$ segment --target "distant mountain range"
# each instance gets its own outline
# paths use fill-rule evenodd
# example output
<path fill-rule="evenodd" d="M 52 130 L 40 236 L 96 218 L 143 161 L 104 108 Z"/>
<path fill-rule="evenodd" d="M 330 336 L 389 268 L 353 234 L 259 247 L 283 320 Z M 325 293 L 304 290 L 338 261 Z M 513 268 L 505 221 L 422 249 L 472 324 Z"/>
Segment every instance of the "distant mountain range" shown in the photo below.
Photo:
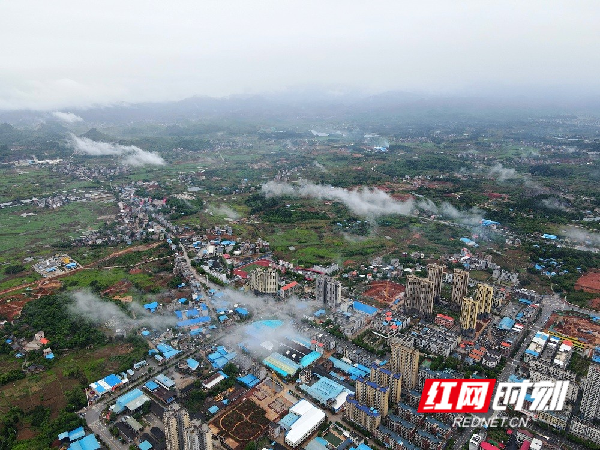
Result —
<path fill-rule="evenodd" d="M 364 121 L 378 121 L 393 118 L 422 121 L 459 120 L 486 117 L 490 118 L 523 117 L 541 114 L 596 112 L 600 114 L 600 100 L 596 97 L 585 99 L 573 99 L 567 98 L 547 100 L 539 96 L 533 99 L 523 97 L 501 98 L 455 97 L 399 92 L 388 92 L 375 95 L 362 95 L 354 93 L 312 89 L 303 89 L 280 93 L 229 97 L 225 98 L 193 97 L 178 101 L 154 103 L 121 104 L 91 107 L 86 109 L 62 109 L 80 116 L 87 124 L 110 125 L 123 125 L 141 122 L 169 124 L 203 120 L 226 119 L 247 122 L 287 122 L 291 120 Z M 0 123 L 6 122 L 19 126 L 29 126 L 42 123 L 61 123 L 50 112 L 28 111 L 0 111 Z"/>

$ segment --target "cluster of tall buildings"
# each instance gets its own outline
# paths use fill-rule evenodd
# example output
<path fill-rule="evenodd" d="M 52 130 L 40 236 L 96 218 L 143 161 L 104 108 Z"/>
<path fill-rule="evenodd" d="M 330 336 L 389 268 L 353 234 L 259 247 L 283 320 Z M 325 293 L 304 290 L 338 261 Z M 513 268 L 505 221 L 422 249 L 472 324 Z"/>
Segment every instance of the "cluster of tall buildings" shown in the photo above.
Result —
<path fill-rule="evenodd" d="M 163 417 L 164 429 L 166 438 L 167 450 L 212 450 L 212 434 L 207 424 L 197 420 L 191 420 L 188 411 L 175 403 L 170 406 L 165 412 Z"/>
<path fill-rule="evenodd" d="M 419 352 L 414 348 L 414 340 L 395 338 L 391 341 L 392 351 L 389 370 L 375 365 L 371 367 L 369 379 L 357 378 L 355 386 L 355 395 L 347 397 L 347 404 L 344 414 L 347 419 L 356 423 L 373 434 L 381 424 L 382 419 L 388 415 L 390 405 L 396 405 L 400 400 L 401 393 L 403 388 L 412 389 L 417 385 L 418 377 Z"/>
<path fill-rule="evenodd" d="M 369 379 L 361 378 L 357 378 L 355 386 L 355 395 L 347 397 L 347 406 L 344 414 L 347 419 L 360 425 L 368 431 L 373 433 L 380 426 L 382 418 L 388 415 L 390 405 L 397 404 L 400 400 L 402 385 L 402 375 L 376 365 L 372 365 Z"/>
<path fill-rule="evenodd" d="M 487 315 L 491 313 L 491 311 L 493 300 L 493 287 L 485 284 L 478 284 L 474 297 L 464 297 L 461 304 L 461 328 L 465 331 L 474 331 L 476 328 L 477 319 L 482 315 Z"/>
<path fill-rule="evenodd" d="M 436 264 L 428 264 L 427 269 L 427 278 L 423 278 L 412 275 L 408 275 L 407 279 L 406 290 L 405 307 L 406 311 L 415 314 L 428 317 L 432 315 L 434 301 L 439 300 L 441 294 L 442 280 L 445 266 Z"/>

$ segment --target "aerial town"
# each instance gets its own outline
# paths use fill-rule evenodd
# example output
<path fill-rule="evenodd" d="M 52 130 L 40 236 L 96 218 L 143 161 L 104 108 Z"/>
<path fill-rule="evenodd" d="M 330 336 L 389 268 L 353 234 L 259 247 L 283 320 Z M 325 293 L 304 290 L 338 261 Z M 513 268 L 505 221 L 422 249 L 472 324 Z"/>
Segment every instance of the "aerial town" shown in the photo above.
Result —
<path fill-rule="evenodd" d="M 600 450 L 600 109 L 598 7 L 594 2 L 424 2 L 280 2 L 126 2 L 13 2 L 3 7 L 0 33 L 11 48 L 3 56 L 0 90 L 0 450 Z"/>

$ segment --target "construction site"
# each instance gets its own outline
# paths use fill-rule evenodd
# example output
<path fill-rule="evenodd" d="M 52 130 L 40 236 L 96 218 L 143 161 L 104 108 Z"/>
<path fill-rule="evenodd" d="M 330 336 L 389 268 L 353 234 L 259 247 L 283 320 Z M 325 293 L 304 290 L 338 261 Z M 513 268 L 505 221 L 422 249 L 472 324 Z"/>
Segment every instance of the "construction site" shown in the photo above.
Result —
<path fill-rule="evenodd" d="M 554 312 L 548 320 L 545 326 L 545 330 L 549 335 L 571 340 L 575 349 L 586 354 L 596 347 L 600 345 L 600 318 L 593 317 L 572 311 L 567 311 L 563 312 Z"/>
<path fill-rule="evenodd" d="M 389 281 L 375 281 L 369 284 L 369 288 L 363 295 L 385 305 L 389 305 L 393 304 L 398 300 L 402 298 L 405 292 L 405 288 L 403 285 Z"/>

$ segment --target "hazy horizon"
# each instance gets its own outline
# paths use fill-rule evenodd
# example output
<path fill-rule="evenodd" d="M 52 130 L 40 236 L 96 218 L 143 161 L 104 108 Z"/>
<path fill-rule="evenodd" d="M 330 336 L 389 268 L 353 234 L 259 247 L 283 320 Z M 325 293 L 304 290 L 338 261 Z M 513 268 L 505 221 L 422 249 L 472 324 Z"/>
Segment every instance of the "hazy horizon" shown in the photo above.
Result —
<path fill-rule="evenodd" d="M 174 101 L 196 96 L 219 97 L 285 92 L 307 86 L 325 90 L 333 96 L 344 93 L 371 95 L 393 90 L 434 96 L 566 98 L 584 99 L 600 94 L 600 36 L 595 28 L 599 14 L 597 2 L 531 1 L 526 3 L 510 0 L 495 5 L 471 0 L 410 2 L 305 1 L 278 2 L 273 0 L 214 2 L 147 3 L 136 0 L 82 5 L 71 0 L 43 3 L 28 0 L 4 5 L 0 29 L 0 40 L 10 45 L 0 62 L 0 110 L 48 110 L 128 103 Z"/>

